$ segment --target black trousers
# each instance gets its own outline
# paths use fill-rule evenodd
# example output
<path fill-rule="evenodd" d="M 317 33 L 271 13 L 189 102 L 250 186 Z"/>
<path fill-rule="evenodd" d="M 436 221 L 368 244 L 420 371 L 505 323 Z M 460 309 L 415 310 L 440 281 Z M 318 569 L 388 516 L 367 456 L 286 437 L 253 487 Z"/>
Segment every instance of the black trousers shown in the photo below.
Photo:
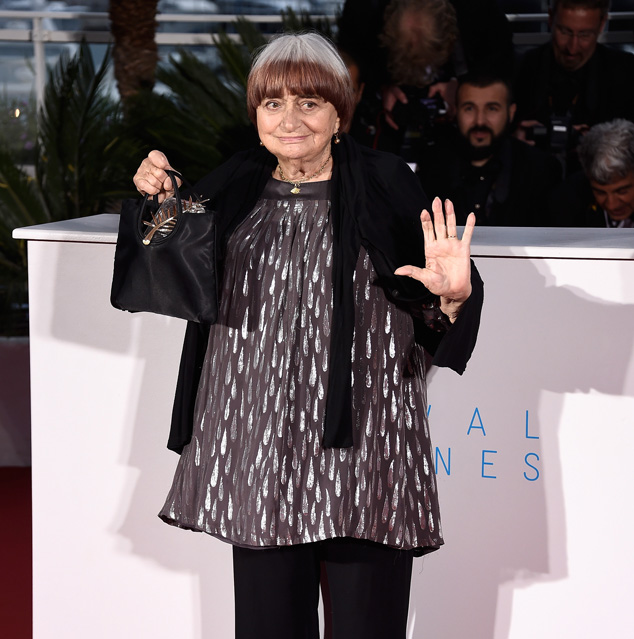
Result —
<path fill-rule="evenodd" d="M 318 602 L 321 581 L 324 600 L 327 639 L 405 639 L 406 633 L 413 552 L 389 548 L 381 544 L 348 538 L 270 549 L 250 549 L 233 546 L 236 627 L 236 639 L 319 639 Z"/>

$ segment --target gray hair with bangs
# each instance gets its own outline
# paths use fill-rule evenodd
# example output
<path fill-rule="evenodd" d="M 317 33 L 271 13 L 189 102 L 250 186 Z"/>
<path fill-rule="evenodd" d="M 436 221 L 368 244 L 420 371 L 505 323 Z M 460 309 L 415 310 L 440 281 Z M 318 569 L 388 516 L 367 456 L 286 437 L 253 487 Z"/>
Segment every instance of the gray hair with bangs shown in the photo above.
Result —
<path fill-rule="evenodd" d="M 589 179 L 600 184 L 608 184 L 624 177 L 634 170 L 634 123 L 624 119 L 616 119 L 609 122 L 601 123 L 594 126 L 583 137 L 578 148 L 578 154 L 583 170 Z"/>
<path fill-rule="evenodd" d="M 333 104 L 340 119 L 341 129 L 345 130 L 350 122 L 354 111 L 354 92 L 349 72 L 347 67 L 334 46 L 328 39 L 314 32 L 286 34 L 275 37 L 256 53 L 247 84 L 247 110 L 252 123 L 256 123 L 256 109 L 265 98 L 280 97 L 286 92 L 295 95 L 302 95 L 319 97 Z"/>

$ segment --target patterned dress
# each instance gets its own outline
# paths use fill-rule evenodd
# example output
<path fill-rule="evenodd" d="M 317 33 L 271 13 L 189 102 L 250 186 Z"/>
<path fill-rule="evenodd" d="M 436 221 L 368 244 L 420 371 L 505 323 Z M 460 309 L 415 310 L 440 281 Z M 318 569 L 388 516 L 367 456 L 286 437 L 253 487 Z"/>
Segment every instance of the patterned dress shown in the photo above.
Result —
<path fill-rule="evenodd" d="M 229 240 L 221 290 L 219 320 L 212 328 L 197 397 L 193 438 L 181 455 L 171 490 L 159 515 L 166 523 L 210 534 L 235 545 L 250 547 L 284 546 L 342 537 L 367 539 L 401 549 L 432 550 L 443 544 L 426 409 L 424 353 L 415 340 L 411 313 L 394 305 L 374 283 L 376 275 L 366 251 L 361 248 L 354 279 L 355 325 L 352 353 L 352 411 L 354 447 L 322 449 L 322 442 L 330 359 L 330 334 L 333 303 L 331 286 L 333 245 L 328 181 L 303 184 L 298 196 L 293 196 L 287 183 L 271 179 L 252 213 L 241 223 Z"/>

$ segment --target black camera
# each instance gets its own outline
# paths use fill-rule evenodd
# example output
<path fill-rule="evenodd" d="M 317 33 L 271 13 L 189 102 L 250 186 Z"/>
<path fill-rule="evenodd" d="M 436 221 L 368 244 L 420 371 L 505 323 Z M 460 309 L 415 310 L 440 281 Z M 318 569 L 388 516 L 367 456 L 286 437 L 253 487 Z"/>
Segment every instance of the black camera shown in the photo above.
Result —
<path fill-rule="evenodd" d="M 414 87 L 401 87 L 408 100 L 406 104 L 397 102 L 392 111 L 392 117 L 398 126 L 401 133 L 401 140 L 398 154 L 408 162 L 418 162 L 422 151 L 425 147 L 432 146 L 436 143 L 437 126 L 445 122 L 447 118 L 447 106 L 440 95 L 429 97 L 428 88 L 421 89 Z"/>
<path fill-rule="evenodd" d="M 564 178 L 570 172 L 576 169 L 576 161 L 575 150 L 581 136 L 573 126 L 571 117 L 569 113 L 564 116 L 551 115 L 547 125 L 535 125 L 527 130 L 525 139 L 534 141 L 536 147 L 548 152 L 561 163 Z"/>
<path fill-rule="evenodd" d="M 579 134 L 572 125 L 571 114 L 563 116 L 552 115 L 546 125 L 535 125 L 527 130 L 526 135 L 526 140 L 533 140 L 536 146 L 554 154 L 565 153 L 575 148 L 579 140 Z"/>

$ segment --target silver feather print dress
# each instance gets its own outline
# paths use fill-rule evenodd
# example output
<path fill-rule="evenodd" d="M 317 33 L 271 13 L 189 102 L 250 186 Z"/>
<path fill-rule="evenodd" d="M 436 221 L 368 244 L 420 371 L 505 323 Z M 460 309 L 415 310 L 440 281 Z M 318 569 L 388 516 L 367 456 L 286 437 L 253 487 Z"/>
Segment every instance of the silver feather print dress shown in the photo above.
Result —
<path fill-rule="evenodd" d="M 353 420 L 354 447 L 345 449 L 321 448 L 328 381 L 332 295 L 331 279 L 333 250 L 328 181 L 302 184 L 300 195 L 291 195 L 289 184 L 271 179 L 252 213 L 238 227 L 229 241 L 222 286 L 219 321 L 212 328 L 197 397 L 193 438 L 182 453 L 169 494 L 159 516 L 172 525 L 207 533 L 236 545 L 251 547 L 285 546 L 342 537 L 365 539 L 402 549 L 432 550 L 443 544 L 426 409 L 424 354 L 415 342 L 411 315 L 390 302 L 374 281 L 377 276 L 363 247 L 355 271 L 355 328 L 352 352 Z"/>

